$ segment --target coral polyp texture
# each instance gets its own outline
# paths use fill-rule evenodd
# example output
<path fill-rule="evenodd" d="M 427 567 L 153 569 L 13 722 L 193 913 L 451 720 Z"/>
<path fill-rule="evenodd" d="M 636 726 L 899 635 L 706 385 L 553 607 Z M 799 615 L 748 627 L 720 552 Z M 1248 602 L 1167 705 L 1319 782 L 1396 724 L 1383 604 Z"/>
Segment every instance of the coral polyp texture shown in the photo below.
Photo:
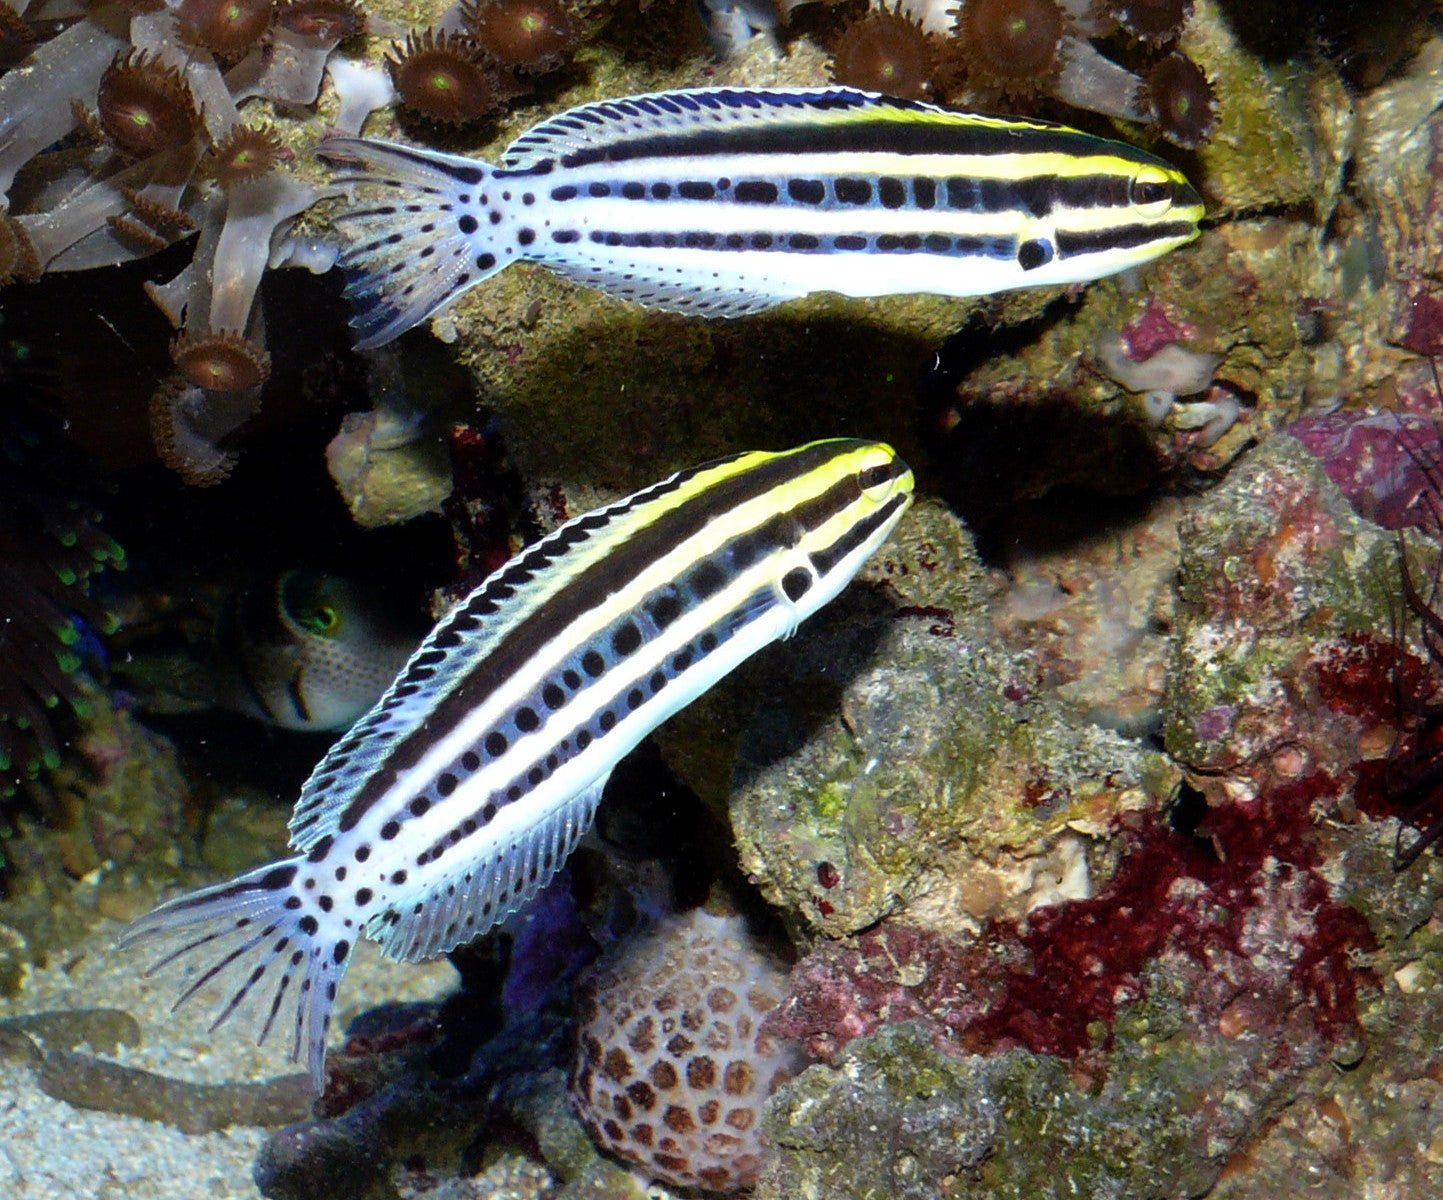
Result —
<path fill-rule="evenodd" d="M 526 73 L 544 73 L 562 65 L 580 38 L 581 27 L 564 0 L 463 0 L 462 11 L 465 24 L 487 54 L 500 63 Z"/>
<path fill-rule="evenodd" d="M 970 81 L 983 88 L 995 88 L 1005 95 L 1036 94 L 1055 86 L 1061 73 L 1066 17 L 1059 0 L 965 0 L 957 17 L 954 52 L 964 65 Z"/>
<path fill-rule="evenodd" d="M 189 144 L 201 130 L 201 121 L 195 98 L 178 66 L 161 62 L 142 51 L 116 57 L 101 77 L 96 99 L 100 129 L 118 150 L 137 159 Z"/>
<path fill-rule="evenodd" d="M 86 491 L 84 466 L 63 439 L 58 422 L 42 405 L 27 405 L 25 368 L 7 357 L 0 367 L 7 405 L 0 415 L 0 797 L 11 795 L 18 780 L 34 779 L 44 768 L 55 769 L 62 759 L 65 710 L 85 708 L 79 647 L 87 630 L 108 633 L 112 619 L 89 594 L 91 577 L 108 567 L 124 567 L 125 557 L 120 547 L 99 529 L 99 512 L 81 497 Z"/>
<path fill-rule="evenodd" d="M 30 53 L 0 79 L 0 190 L 6 195 L 0 218 L 0 268 L 6 280 L 31 281 L 48 272 L 80 271 L 132 262 L 198 233 L 194 262 L 168 283 L 147 286 L 148 294 L 176 331 L 176 367 L 191 387 L 191 429 L 228 432 L 245 419 L 228 400 L 215 400 L 227 413 L 210 421 L 199 414 L 215 396 L 245 390 L 253 412 L 270 368 L 256 295 L 265 270 L 297 257 L 324 269 L 326 257 L 289 237 L 296 219 L 322 192 L 292 172 L 293 149 L 319 137 L 319 124 L 306 128 L 336 46 L 364 26 L 362 10 L 339 0 L 183 0 L 174 6 L 94 3 L 69 22 L 18 20 L 32 37 Z M 200 437 L 157 437 L 157 450 L 192 482 L 214 482 L 230 455 Z M 159 413 L 172 409 L 173 384 L 159 386 L 151 407 Z M 376 102 L 345 114 L 355 129 Z M 153 422 L 158 431 L 175 423 L 167 416 Z"/>
<path fill-rule="evenodd" d="M 273 0 L 182 0 L 176 5 L 178 37 L 185 43 L 212 52 L 223 60 L 235 59 L 242 55 L 269 30 L 276 12 Z"/>
<path fill-rule="evenodd" d="M 402 103 L 423 117 L 446 124 L 463 124 L 501 112 L 506 100 L 520 89 L 485 53 L 475 40 L 456 32 L 439 34 L 428 31 L 412 35 L 387 58 L 387 68 Z"/>
<path fill-rule="evenodd" d="M 847 26 L 834 44 L 832 76 L 839 83 L 909 99 L 924 99 L 931 93 L 939 59 L 938 39 L 899 9 L 879 9 L 863 15 Z"/>
<path fill-rule="evenodd" d="M 1174 41 L 1191 15 L 1193 7 L 1192 0 L 1109 0 L 1101 6 L 1124 29 L 1132 36 L 1146 42 L 1161 45 Z"/>
<path fill-rule="evenodd" d="M 952 5 L 902 0 L 890 7 L 880 1 L 849 24 L 833 44 L 833 77 L 840 82 L 910 98 L 932 97 L 955 107 L 1010 110 L 1055 100 L 1077 109 L 1147 125 L 1155 136 L 1189 148 L 1209 140 L 1217 127 L 1217 101 L 1209 74 L 1177 46 L 1194 12 L 1191 0 L 1119 0 L 1112 4 L 1082 0 L 964 0 Z M 1120 59 L 1105 54 L 1098 44 L 1124 51 Z"/>
<path fill-rule="evenodd" d="M 766 1152 L 760 1131 L 762 1107 L 769 1095 L 800 1066 L 796 1045 L 765 1030 L 764 1022 L 786 994 L 786 972 L 749 934 L 742 919 L 718 917 L 697 909 L 614 949 L 577 986 L 578 1047 L 570 1081 L 571 1106 L 598 1144 L 659 1181 L 726 1194 L 753 1184 Z"/>

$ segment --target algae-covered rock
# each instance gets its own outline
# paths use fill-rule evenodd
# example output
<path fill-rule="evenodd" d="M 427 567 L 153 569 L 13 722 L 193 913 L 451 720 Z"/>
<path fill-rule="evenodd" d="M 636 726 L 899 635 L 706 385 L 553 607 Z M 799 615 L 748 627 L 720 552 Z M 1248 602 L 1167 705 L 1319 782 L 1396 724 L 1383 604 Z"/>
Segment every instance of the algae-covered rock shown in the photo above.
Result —
<path fill-rule="evenodd" d="M 1276 204 L 1314 207 L 1324 213 L 1341 185 L 1354 118 L 1351 100 L 1331 63 L 1319 57 L 1302 70 L 1296 61 L 1265 62 L 1241 42 L 1217 0 L 1197 0 L 1194 18 L 1185 25 L 1178 46 L 1207 72 L 1217 91 L 1218 129 L 1196 152 L 1205 199 L 1217 208 L 1236 210 Z"/>
<path fill-rule="evenodd" d="M 1178 548 L 1178 523 L 1184 507 L 1179 497 L 1163 496 L 1136 503 L 1078 505 L 1045 501 L 999 518 L 990 538 L 998 561 L 991 573 L 993 583 L 992 618 L 1008 646 L 1036 661 L 1040 684 L 1093 722 L 1136 737 L 1155 731 L 1159 718 L 1172 628 Z"/>
<path fill-rule="evenodd" d="M 1381 831 L 1373 839 L 1357 838 L 1340 858 L 1342 886 L 1349 898 L 1365 905 L 1386 952 L 1375 959 L 1380 985 L 1366 995 L 1359 1016 L 1367 1051 L 1343 1072 L 1327 1065 L 1308 1074 L 1305 1087 L 1233 1155 L 1211 1196 L 1212 1200 L 1242 1200 L 1295 1194 L 1299 1180 L 1308 1179 L 1307 1194 L 1329 1200 L 1348 1200 L 1366 1194 L 1413 1196 L 1435 1195 L 1443 1185 L 1443 1144 L 1436 1115 L 1443 1096 L 1443 912 L 1436 908 L 1443 893 L 1443 865 L 1430 861 L 1401 876 L 1391 869 L 1391 837 Z"/>
<path fill-rule="evenodd" d="M 1393 826 L 1364 819 L 1388 808 L 1376 793 L 1381 724 L 1402 721 L 1397 696 L 1423 694 L 1418 661 L 1394 641 L 1400 602 L 1396 548 L 1388 535 L 1354 513 L 1314 459 L 1289 438 L 1273 438 L 1240 462 L 1224 485 L 1182 503 L 1178 628 L 1166 694 L 1168 747 L 1190 774 L 1173 803 L 1099 804 L 1097 838 L 1078 858 L 1085 888 L 1044 893 L 1013 876 L 1007 898 L 988 911 L 974 901 L 991 864 L 1076 837 L 1077 820 L 1052 827 L 1011 764 L 1045 745 L 1047 770 L 1065 772 L 1069 752 L 1092 772 L 1094 796 L 1164 778 L 1135 747 L 1106 767 L 1099 746 L 1045 701 L 1027 700 L 1025 731 L 997 715 L 1023 660 L 1003 653 L 976 617 L 975 564 L 950 518 L 923 505 L 880 570 L 899 595 L 931 619 L 923 642 L 895 615 L 864 638 L 855 615 L 813 658 L 791 651 L 833 694 L 787 747 L 752 733 L 743 745 L 761 765 L 739 779 L 733 810 L 749 870 L 821 933 L 792 972 L 792 994 L 772 1023 L 822 1060 L 775 1097 L 767 1125 L 779 1158 L 758 1191 L 767 1200 L 807 1196 L 1143 1197 L 1204 1195 L 1218 1179 L 1257 1173 L 1262 1189 L 1227 1195 L 1282 1195 L 1275 1184 L 1309 1160 L 1299 1137 L 1344 1146 L 1350 1120 L 1377 1131 L 1357 1156 L 1369 1179 L 1386 1178 L 1386 1147 L 1407 1156 L 1406 1178 L 1433 1178 L 1432 1142 L 1410 1118 L 1414 1144 L 1383 1130 L 1401 1095 L 1427 1097 L 1436 1074 L 1437 914 L 1443 868 L 1431 863 L 1400 879 L 1393 860 Z M 1366 1072 L 1382 1094 L 1337 1085 L 1339 1068 Z M 971 671 L 927 647 L 963 643 Z M 945 1113 L 952 1140 L 931 1138 L 930 1113 Z M 790 706 L 773 699 L 771 723 Z"/>
<path fill-rule="evenodd" d="M 1314 768 L 1345 770 L 1362 757 L 1357 742 L 1365 728 L 1327 693 L 1346 658 L 1361 653 L 1364 639 L 1389 639 L 1398 605 L 1397 549 L 1391 537 L 1356 514 L 1311 454 L 1292 438 L 1276 437 L 1251 454 L 1222 485 L 1193 507 L 1182 528 L 1179 622 L 1169 683 L 1165 737 L 1171 754 L 1201 771 L 1231 770 L 1287 749 L 1305 759 L 1289 767 L 1295 774 Z"/>
<path fill-rule="evenodd" d="M 191 792 L 171 743 L 141 725 L 134 713 L 92 685 L 87 685 L 84 708 L 62 765 L 26 786 L 26 807 L 16 821 L 16 834 L 5 842 L 5 891 L 0 906 L 0 991 L 17 991 L 30 963 L 45 963 L 61 948 L 79 943 L 105 916 L 138 916 L 136 905 L 149 905 L 153 892 L 135 885 L 139 878 L 174 878 L 181 855 L 177 840 L 189 844 L 187 810 Z"/>
<path fill-rule="evenodd" d="M 1013 1049 L 991 1057 L 940 1058 L 921 1029 L 903 1022 L 855 1043 L 836 1068 L 813 1067 L 779 1093 L 769 1110 L 766 1131 L 777 1150 L 777 1163 L 758 1189 L 759 1200 L 823 1196 L 836 1200 L 885 1196 L 911 1200 L 1032 1200 L 1073 1195 L 1130 1198 L 1201 1195 L 1218 1171 L 1204 1144 L 1212 1105 L 1201 1102 L 1224 1091 L 1227 1080 L 1217 1063 L 1190 1057 L 1185 1070 L 1154 1049 L 1137 1053 L 1098 1089 L 1073 1076 L 1065 1063 Z"/>
<path fill-rule="evenodd" d="M 983 580 L 969 538 L 953 516 L 940 506 L 922 503 L 907 517 L 871 574 L 898 605 L 873 600 L 865 614 L 842 606 L 776 655 L 764 702 L 742 740 L 731 811 L 743 864 L 769 898 L 831 937 L 854 932 L 899 909 L 929 928 L 958 930 L 1002 913 L 1019 915 L 1038 904 L 1089 894 L 1093 885 L 1086 843 L 1127 811 L 1159 807 L 1173 780 L 1160 757 L 1108 731 L 1083 723 L 1035 692 L 1032 665 L 1006 650 L 985 614 Z"/>
<path fill-rule="evenodd" d="M 1015 1046 L 971 1055 L 939 1042 L 936 1022 L 897 1019 L 852 1042 L 830 1065 L 812 1067 L 776 1094 L 765 1127 L 778 1156 L 757 1190 L 760 1200 L 889 1196 L 1022 1200 L 1080 1195 L 1132 1200 L 1205 1195 L 1241 1200 L 1295 1195 L 1297 1179 L 1318 1177 L 1318 1194 L 1343 1200 L 1391 1179 L 1406 1196 L 1432 1194 L 1443 1174 L 1435 1121 L 1443 982 L 1439 920 L 1435 918 L 1391 951 L 1378 989 L 1364 992 L 1361 1048 L 1319 1039 L 1306 1006 L 1240 984 L 1236 971 L 1262 970 L 1246 955 L 1200 962 L 1187 955 L 1166 955 L 1146 971 L 1146 998 L 1119 1012 L 1109 1042 L 1075 1059 L 1036 1054 Z M 1345 855 L 1370 877 L 1389 870 L 1386 841 L 1361 829 L 1344 835 Z M 1260 953 L 1277 959 L 1283 976 L 1301 950 L 1278 928 Z M 1414 885 L 1436 905 L 1441 874 L 1435 870 Z"/>
<path fill-rule="evenodd" d="M 1180 461 L 1207 472 L 1220 471 L 1248 446 L 1305 413 L 1370 396 L 1389 408 L 1400 403 L 1398 373 L 1417 355 L 1443 350 L 1443 295 L 1438 286 L 1437 222 L 1443 117 L 1435 105 L 1443 44 L 1429 43 L 1400 78 L 1369 93 L 1349 97 L 1326 62 L 1265 64 L 1239 46 L 1213 5 L 1201 5 L 1182 42 L 1216 78 L 1222 127 L 1187 168 L 1211 206 L 1210 219 L 1199 240 L 1138 271 L 1093 284 L 1073 306 L 1055 304 L 1039 322 L 1010 331 L 1005 355 L 989 355 L 981 333 L 942 423 L 950 435 L 938 457 L 950 493 L 972 514 L 1067 483 L 1121 494 L 1143 491 Z M 1035 315 L 994 307 L 999 326 Z M 1200 384 L 1178 362 L 1210 370 Z M 1433 403 L 1426 379 L 1413 407 Z"/>

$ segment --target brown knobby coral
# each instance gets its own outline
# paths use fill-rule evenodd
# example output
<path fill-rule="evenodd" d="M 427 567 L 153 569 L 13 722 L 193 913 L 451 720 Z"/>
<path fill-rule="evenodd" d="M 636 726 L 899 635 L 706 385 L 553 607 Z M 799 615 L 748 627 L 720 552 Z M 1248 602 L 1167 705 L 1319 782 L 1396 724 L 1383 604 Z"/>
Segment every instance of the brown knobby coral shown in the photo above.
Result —
<path fill-rule="evenodd" d="M 42 265 L 32 241 L 22 226 L 7 214 L 0 214 L 0 286 L 16 280 L 32 281 L 42 274 Z"/>
<path fill-rule="evenodd" d="M 229 189 L 261 178 L 280 163 L 284 155 L 284 146 L 274 129 L 264 126 L 236 126 L 223 141 L 214 146 L 202 166 L 203 173 L 224 189 Z"/>
<path fill-rule="evenodd" d="M 163 461 L 187 483 L 197 487 L 218 484 L 229 475 L 237 460 L 236 453 L 222 445 L 224 439 L 254 414 L 258 401 L 257 390 L 212 394 L 176 375 L 163 381 L 151 398 L 148 413 L 153 441 Z"/>
<path fill-rule="evenodd" d="M 1162 53 L 1176 39 L 1193 12 L 1193 0 L 961 0 L 953 7 L 925 0 L 889 7 L 890 0 L 878 0 L 873 9 L 849 26 L 835 44 L 833 78 L 840 82 L 909 98 L 932 97 L 954 107 L 1028 109 L 1033 102 L 1050 99 L 1077 108 L 1150 126 L 1154 134 L 1189 149 L 1208 140 L 1216 126 L 1216 99 L 1204 72 L 1179 52 Z M 1122 62 L 1108 55 L 1121 50 Z"/>
<path fill-rule="evenodd" d="M 1175 40 L 1192 14 L 1194 0 L 1110 0 L 1105 5 L 1106 12 L 1131 36 L 1154 45 L 1164 45 Z"/>
<path fill-rule="evenodd" d="M 178 68 L 141 51 L 117 56 L 100 80 L 97 96 L 97 120 L 100 128 L 119 151 L 138 159 L 189 144 L 201 130 L 199 109 L 187 81 Z"/>
<path fill-rule="evenodd" d="M 188 429 L 230 428 L 240 408 L 254 409 L 269 364 L 255 298 L 265 270 L 289 260 L 291 224 L 319 193 L 278 168 L 290 159 L 277 131 L 298 106 L 315 104 L 335 45 L 364 27 L 364 12 L 350 0 L 180 0 L 171 5 L 97 1 L 72 21 L 36 23 L 37 38 L 25 62 L 0 79 L 0 279 L 33 280 L 46 271 L 74 271 L 134 261 L 198 231 L 195 259 L 168 283 L 145 287 L 177 332 L 175 355 L 193 392 L 186 400 Z M 361 87 L 357 67 L 342 99 L 351 128 L 390 96 L 389 88 Z M 204 441 L 167 435 L 156 443 L 169 462 Z M 258 127 L 249 114 L 252 101 L 283 111 L 274 128 Z M 313 242 L 297 246 L 301 263 L 323 271 L 329 259 Z M 214 474 L 210 451 L 187 476 Z M 217 421 L 206 420 L 200 410 L 211 403 L 225 410 Z M 175 421 L 153 421 L 158 434 Z M 221 398 L 244 394 L 245 406 Z M 173 398 L 157 409 L 174 411 Z"/>
<path fill-rule="evenodd" d="M 173 340 L 170 349 L 172 359 L 183 376 L 197 387 L 216 392 L 234 392 L 256 387 L 269 376 L 270 357 L 261 346 L 233 332 L 192 332 L 188 329 Z"/>
<path fill-rule="evenodd" d="M 1162 137 L 1186 149 L 1196 148 L 1208 140 L 1216 128 L 1218 118 L 1216 97 L 1211 84 L 1202 69 L 1184 55 L 1174 52 L 1161 60 L 1148 72 L 1143 98 L 1151 123 Z"/>
<path fill-rule="evenodd" d="M 276 23 L 287 30 L 307 38 L 333 43 L 358 35 L 366 29 L 366 11 L 356 0 L 284 0 L 277 6 Z"/>
<path fill-rule="evenodd" d="M 953 52 L 966 77 L 974 86 L 995 89 L 1008 96 L 1026 96 L 1049 92 L 1061 72 L 1063 41 L 1068 22 L 1058 0 L 967 0 L 958 15 Z"/>
<path fill-rule="evenodd" d="M 176 9 L 177 34 L 185 44 L 207 50 L 226 60 L 237 58 L 247 52 L 270 28 L 275 12 L 273 0 L 181 0 Z"/>

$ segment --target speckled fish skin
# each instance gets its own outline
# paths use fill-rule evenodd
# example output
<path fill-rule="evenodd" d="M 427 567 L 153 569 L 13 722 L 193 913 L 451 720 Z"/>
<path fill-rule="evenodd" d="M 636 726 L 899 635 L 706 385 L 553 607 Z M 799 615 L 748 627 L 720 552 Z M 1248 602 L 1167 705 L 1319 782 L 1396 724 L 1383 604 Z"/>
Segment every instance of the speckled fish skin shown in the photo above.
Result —
<path fill-rule="evenodd" d="M 641 738 L 761 647 L 782 636 L 837 594 L 891 530 L 912 499 L 912 473 L 887 445 L 833 439 L 778 453 L 744 453 L 692 468 L 564 525 L 489 577 L 434 628 L 374 708 L 333 745 L 305 785 L 290 824 L 295 857 L 166 903 L 130 928 L 125 944 L 162 939 L 167 948 L 151 971 L 184 959 L 196 972 L 177 1004 L 211 983 L 230 995 L 215 1025 L 244 1008 L 256 1009 L 262 1042 L 276 1024 L 293 1023 L 292 1057 L 304 1054 L 318 1090 L 323 1082 L 324 1047 L 338 982 L 362 932 L 395 958 L 417 960 L 449 950 L 505 919 L 544 887 L 590 825 L 610 770 Z"/>
<path fill-rule="evenodd" d="M 217 667 L 219 699 L 229 707 L 261 721 L 287 729 L 316 731 L 344 729 L 371 707 L 415 647 L 415 637 L 395 628 L 354 580 L 302 570 L 283 571 L 269 586 L 253 588 L 239 596 L 220 629 L 217 640 L 221 660 Z"/>
<path fill-rule="evenodd" d="M 1019 287 L 1086 282 L 1148 261 L 1196 237 L 1204 206 L 1181 172 L 1142 150 L 1041 120 L 957 112 L 846 88 L 786 90 L 704 89 L 666 92 L 589 104 L 552 118 L 514 141 L 497 168 L 470 158 L 363 139 L 332 138 L 321 149 L 343 180 L 374 186 L 374 194 L 336 217 L 350 241 L 342 255 L 360 348 L 383 344 L 512 262 L 527 259 L 615 295 L 658 308 L 715 316 L 738 316 L 821 290 L 862 297 L 914 292 L 971 297 Z"/>

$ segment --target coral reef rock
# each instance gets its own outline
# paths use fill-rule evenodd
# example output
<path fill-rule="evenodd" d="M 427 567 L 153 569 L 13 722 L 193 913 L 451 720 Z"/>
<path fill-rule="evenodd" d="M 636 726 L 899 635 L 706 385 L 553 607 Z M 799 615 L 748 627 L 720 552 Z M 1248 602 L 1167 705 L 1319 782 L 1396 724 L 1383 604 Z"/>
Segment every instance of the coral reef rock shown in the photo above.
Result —
<path fill-rule="evenodd" d="M 852 934 L 893 913 L 905 913 L 908 922 L 944 932 L 973 931 L 994 915 L 1020 916 L 1038 905 L 1091 894 L 1095 874 L 1106 864 L 1090 861 L 1089 845 L 1126 812 L 1160 807 L 1174 780 L 1162 757 L 1072 715 L 1039 692 L 1037 662 L 1006 650 L 986 613 L 986 583 L 966 532 L 944 507 L 922 503 L 909 514 L 869 575 L 886 586 L 870 595 L 859 590 L 771 659 L 779 676 L 758 690 L 769 699 L 744 734 L 730 809 L 744 866 L 771 900 L 832 938 Z M 882 590 L 901 603 L 885 604 Z"/>

